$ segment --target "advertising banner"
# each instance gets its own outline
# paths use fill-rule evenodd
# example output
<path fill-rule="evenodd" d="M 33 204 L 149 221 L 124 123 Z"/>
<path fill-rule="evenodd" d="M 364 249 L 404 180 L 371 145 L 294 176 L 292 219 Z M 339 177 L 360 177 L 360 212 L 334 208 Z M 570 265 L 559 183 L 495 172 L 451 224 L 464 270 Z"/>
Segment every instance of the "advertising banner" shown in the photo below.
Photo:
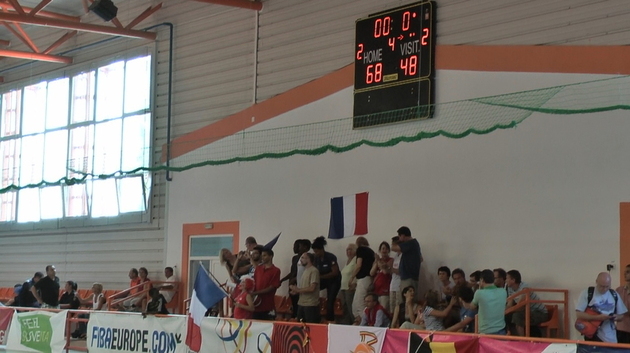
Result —
<path fill-rule="evenodd" d="M 351 352 L 355 353 L 364 352 L 381 352 L 387 331 L 387 328 L 338 325 L 329 325 L 328 342 L 328 352 Z"/>
<path fill-rule="evenodd" d="M 64 334 L 67 311 L 56 313 L 45 311 L 30 311 L 32 312 L 15 313 L 12 318 L 7 343 L 7 352 L 40 352 L 44 353 L 61 352 L 65 345 L 65 341 Z"/>
<path fill-rule="evenodd" d="M 121 314 L 102 312 L 95 312 L 90 314 L 87 333 L 87 347 L 90 353 L 110 353 L 114 352 L 127 353 L 187 353 L 187 348 L 185 344 L 186 326 L 186 317 L 180 316 L 157 317 L 150 315 L 144 317 L 140 314 L 133 314 L 129 313 Z"/>
<path fill-rule="evenodd" d="M 273 323 L 247 320 L 223 319 L 212 317 L 205 317 L 201 324 L 202 340 L 200 352 L 227 353 L 271 353 L 271 340 L 273 328 Z"/>
<path fill-rule="evenodd" d="M 0 345 L 6 345 L 7 343 L 8 332 L 10 325 L 14 312 L 13 308 L 4 307 L 0 307 Z"/>

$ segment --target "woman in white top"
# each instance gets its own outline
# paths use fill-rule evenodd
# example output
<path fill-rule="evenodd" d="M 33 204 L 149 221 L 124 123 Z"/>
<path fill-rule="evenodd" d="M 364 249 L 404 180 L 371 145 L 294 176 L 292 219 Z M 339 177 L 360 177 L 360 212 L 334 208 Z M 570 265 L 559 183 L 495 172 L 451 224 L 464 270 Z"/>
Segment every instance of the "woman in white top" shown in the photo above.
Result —
<path fill-rule="evenodd" d="M 81 298 L 80 301 L 82 305 L 92 305 L 92 310 L 97 311 L 101 310 L 106 311 L 108 310 L 105 297 L 103 293 L 103 287 L 101 283 L 94 283 L 92 287 L 92 294 L 86 298 Z M 77 328 L 71 335 L 72 338 L 77 339 L 86 339 L 87 323 L 85 322 L 79 322 Z M 78 317 L 85 319 L 89 318 L 89 315 L 85 314 L 82 314 Z"/>
<path fill-rule="evenodd" d="M 82 305 L 92 305 L 92 310 L 102 310 L 106 311 L 108 310 L 106 302 L 106 298 L 104 296 L 103 291 L 103 287 L 101 283 L 94 283 L 92 287 L 92 294 L 86 298 L 80 300 Z"/>

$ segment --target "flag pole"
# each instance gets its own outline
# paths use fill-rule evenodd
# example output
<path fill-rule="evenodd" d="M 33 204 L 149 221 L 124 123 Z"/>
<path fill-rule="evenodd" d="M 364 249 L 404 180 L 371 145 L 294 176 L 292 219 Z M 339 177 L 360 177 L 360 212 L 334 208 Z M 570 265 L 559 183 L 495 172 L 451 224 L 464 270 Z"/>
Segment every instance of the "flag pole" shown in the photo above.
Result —
<path fill-rule="evenodd" d="M 217 283 L 219 288 L 226 294 L 228 298 L 232 299 L 233 302 L 234 300 L 235 299 L 231 297 L 230 293 L 227 292 L 223 287 L 216 277 L 208 270 L 206 270 L 207 274 Z M 203 267 L 203 265 L 201 261 L 199 261 L 200 266 Z M 204 269 L 205 271 L 205 268 Z"/>

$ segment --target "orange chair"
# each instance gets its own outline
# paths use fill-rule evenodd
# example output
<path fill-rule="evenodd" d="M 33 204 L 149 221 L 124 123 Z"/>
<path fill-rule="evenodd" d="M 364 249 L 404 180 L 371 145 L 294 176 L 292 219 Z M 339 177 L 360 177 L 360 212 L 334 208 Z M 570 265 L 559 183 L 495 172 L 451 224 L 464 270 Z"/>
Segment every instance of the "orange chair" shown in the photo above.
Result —
<path fill-rule="evenodd" d="M 338 297 L 335 301 L 334 312 L 335 312 L 335 316 L 338 317 L 343 316 L 343 309 L 341 301 Z"/>
<path fill-rule="evenodd" d="M 92 294 L 92 293 L 91 289 L 79 289 L 78 292 L 78 296 L 82 299 L 86 298 Z"/>
<path fill-rule="evenodd" d="M 327 298 L 325 297 L 320 297 L 320 315 L 323 317 L 325 317 L 327 312 Z"/>
<path fill-rule="evenodd" d="M 274 298 L 274 303 L 275 307 L 276 317 L 277 320 L 281 320 L 283 319 L 285 314 L 282 307 L 285 299 L 286 298 L 281 296 L 277 295 Z"/>
<path fill-rule="evenodd" d="M 179 306 L 179 291 L 176 291 L 170 301 L 166 304 L 166 308 L 173 314 L 177 313 Z"/>
<path fill-rule="evenodd" d="M 558 305 L 546 305 L 545 307 L 547 308 L 549 320 L 540 324 L 539 326 L 546 329 L 546 337 L 551 339 L 551 331 L 555 329 L 555 333 L 554 337 L 558 337 L 559 323 L 560 323 L 558 309 Z"/>
<path fill-rule="evenodd" d="M 6 302 L 7 301 L 13 298 L 13 288 L 0 288 L 0 301 Z"/>

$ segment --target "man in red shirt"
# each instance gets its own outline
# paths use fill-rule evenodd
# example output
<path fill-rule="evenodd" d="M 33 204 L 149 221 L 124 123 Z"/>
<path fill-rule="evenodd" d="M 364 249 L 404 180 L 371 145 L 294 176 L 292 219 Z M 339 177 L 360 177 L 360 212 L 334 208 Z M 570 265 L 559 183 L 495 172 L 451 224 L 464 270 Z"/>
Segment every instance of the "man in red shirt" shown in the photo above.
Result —
<path fill-rule="evenodd" d="M 262 264 L 256 267 L 254 273 L 255 289 L 251 294 L 254 298 L 255 310 L 252 318 L 258 320 L 273 320 L 275 317 L 275 294 L 277 289 L 280 285 L 280 269 L 273 265 L 273 258 L 274 254 L 271 249 L 261 249 L 261 256 Z"/>

